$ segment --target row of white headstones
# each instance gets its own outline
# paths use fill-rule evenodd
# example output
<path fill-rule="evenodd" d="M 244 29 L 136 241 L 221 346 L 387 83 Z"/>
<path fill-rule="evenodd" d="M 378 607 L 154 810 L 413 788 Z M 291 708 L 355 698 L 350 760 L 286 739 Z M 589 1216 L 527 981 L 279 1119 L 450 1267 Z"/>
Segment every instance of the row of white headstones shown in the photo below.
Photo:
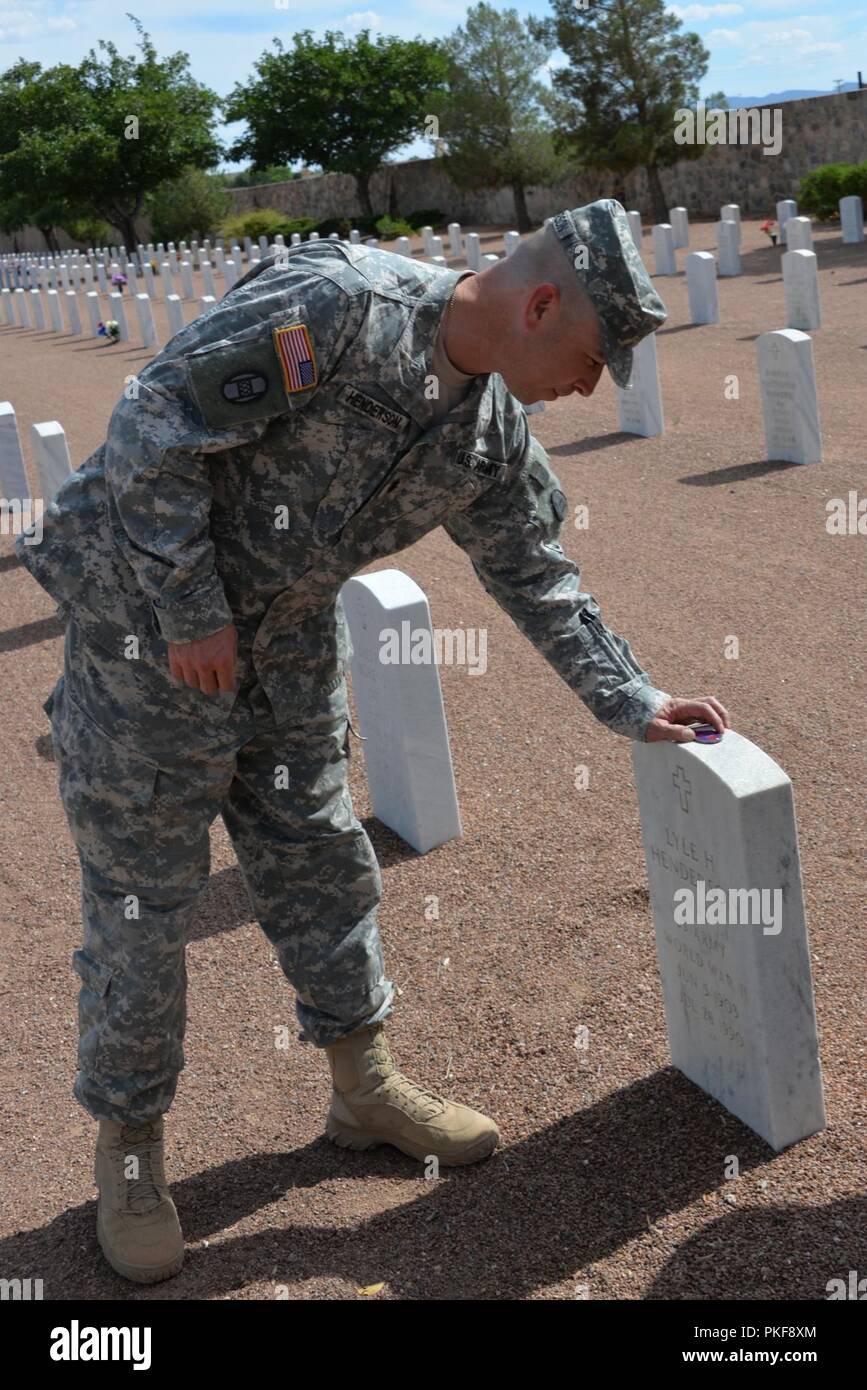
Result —
<path fill-rule="evenodd" d="M 787 327 L 762 334 L 757 338 L 757 358 L 767 458 L 809 464 L 821 460 L 822 444 L 811 334 L 822 326 L 816 255 L 812 248 L 811 219 L 797 215 L 797 203 L 790 198 L 776 204 L 781 243 L 789 248 L 781 257 Z M 719 266 L 710 252 L 691 252 L 684 258 L 692 324 L 711 325 L 721 322 L 717 278 L 740 276 L 741 217 L 738 205 L 724 205 L 716 229 Z M 634 370 L 629 390 L 617 389 L 621 429 L 650 437 L 665 433 L 654 335 L 648 336 L 634 351 Z M 657 277 L 678 275 L 675 251 L 689 246 L 689 222 L 686 208 L 670 209 L 670 221 L 650 228 Z M 864 212 L 861 198 L 848 197 L 839 201 L 843 244 L 864 242 Z M 641 216 L 632 210 L 628 215 L 636 248 L 642 252 Z"/>

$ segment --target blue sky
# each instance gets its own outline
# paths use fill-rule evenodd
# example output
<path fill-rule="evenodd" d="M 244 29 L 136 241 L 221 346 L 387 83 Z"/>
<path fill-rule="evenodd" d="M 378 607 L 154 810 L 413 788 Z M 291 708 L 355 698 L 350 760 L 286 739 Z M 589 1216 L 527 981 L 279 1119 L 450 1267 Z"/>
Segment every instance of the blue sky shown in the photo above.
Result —
<path fill-rule="evenodd" d="M 749 0 L 723 0 L 719 3 L 669 4 L 669 8 L 683 21 L 684 28 L 699 33 L 712 57 L 702 88 L 703 95 L 717 90 L 751 96 L 795 88 L 832 90 L 835 78 L 854 82 L 859 64 L 867 77 L 867 10 L 846 0 Z M 276 34 L 287 38 L 306 27 L 320 33 L 330 28 L 352 33 L 364 28 L 404 37 L 443 37 L 463 21 L 468 7 L 464 0 L 392 0 L 363 9 L 329 0 L 147 0 L 145 6 L 131 0 L 131 11 L 137 12 L 161 54 L 181 49 L 189 53 L 194 74 L 222 95 L 251 73 L 253 62 Z M 0 64 L 5 69 L 21 56 L 49 66 L 60 61 L 76 62 L 101 38 L 112 39 L 123 52 L 132 51 L 135 35 L 122 4 L 109 6 L 96 0 L 0 0 Z M 513 6 L 521 16 L 550 14 L 547 0 Z M 419 143 L 408 152 L 419 155 L 430 153 L 429 146 Z"/>

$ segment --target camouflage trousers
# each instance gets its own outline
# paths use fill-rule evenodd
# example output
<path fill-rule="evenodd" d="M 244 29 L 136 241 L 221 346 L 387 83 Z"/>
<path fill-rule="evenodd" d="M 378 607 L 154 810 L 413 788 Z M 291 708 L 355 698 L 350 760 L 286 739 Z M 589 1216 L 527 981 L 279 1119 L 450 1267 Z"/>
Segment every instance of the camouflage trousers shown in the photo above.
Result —
<path fill-rule="evenodd" d="M 183 689 L 172 706 L 169 691 L 129 670 L 133 664 L 87 641 L 73 618 L 67 628 L 64 673 L 47 701 L 61 797 L 81 864 L 83 941 L 72 962 L 82 982 L 79 998 L 79 1070 L 73 1094 L 92 1115 L 140 1124 L 168 1110 L 182 1066 L 186 1011 L 185 945 L 193 906 L 210 873 L 209 826 L 220 813 L 230 836 L 257 916 L 295 993 L 302 1038 L 321 1047 L 391 1013 L 394 987 L 385 978 L 376 919 L 382 881 L 373 848 L 352 807 L 347 781 L 349 715 L 345 680 L 301 721 L 279 724 L 254 673 L 243 679 L 228 716 L 217 709 L 201 718 L 189 708 L 197 700 L 203 710 L 208 697 Z"/>

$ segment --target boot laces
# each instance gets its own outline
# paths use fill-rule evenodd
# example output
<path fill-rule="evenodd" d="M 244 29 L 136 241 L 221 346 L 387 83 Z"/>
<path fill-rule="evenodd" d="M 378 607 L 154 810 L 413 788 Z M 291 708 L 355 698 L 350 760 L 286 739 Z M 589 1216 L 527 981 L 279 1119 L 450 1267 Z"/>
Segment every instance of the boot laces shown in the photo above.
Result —
<path fill-rule="evenodd" d="M 138 1177 L 131 1180 L 124 1177 L 127 1187 L 127 1201 L 130 1208 L 139 1215 L 157 1208 L 161 1200 L 161 1196 L 157 1188 L 151 1166 L 153 1147 L 157 1143 L 153 1126 L 144 1126 L 140 1128 L 124 1128 L 121 1135 L 121 1165 L 123 1171 L 130 1155 L 134 1155 L 138 1162 Z"/>
<path fill-rule="evenodd" d="M 400 1073 L 395 1073 L 390 1079 L 390 1084 L 397 1092 L 401 1099 L 421 1109 L 423 1119 L 431 1119 L 445 1110 L 446 1104 L 444 1099 L 425 1090 L 407 1077 Z"/>

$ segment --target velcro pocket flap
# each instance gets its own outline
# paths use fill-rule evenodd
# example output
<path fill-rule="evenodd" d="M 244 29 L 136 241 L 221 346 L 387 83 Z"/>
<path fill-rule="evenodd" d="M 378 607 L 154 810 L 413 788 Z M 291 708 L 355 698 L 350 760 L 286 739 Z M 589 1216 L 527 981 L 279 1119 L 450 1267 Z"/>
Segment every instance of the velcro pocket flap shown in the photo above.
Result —
<path fill-rule="evenodd" d="M 301 306 L 292 306 L 274 313 L 241 333 L 188 354 L 183 360 L 189 388 L 207 429 L 230 429 L 252 420 L 266 419 L 290 413 L 309 397 L 318 382 L 318 368 L 315 358 L 315 344 Z"/>

